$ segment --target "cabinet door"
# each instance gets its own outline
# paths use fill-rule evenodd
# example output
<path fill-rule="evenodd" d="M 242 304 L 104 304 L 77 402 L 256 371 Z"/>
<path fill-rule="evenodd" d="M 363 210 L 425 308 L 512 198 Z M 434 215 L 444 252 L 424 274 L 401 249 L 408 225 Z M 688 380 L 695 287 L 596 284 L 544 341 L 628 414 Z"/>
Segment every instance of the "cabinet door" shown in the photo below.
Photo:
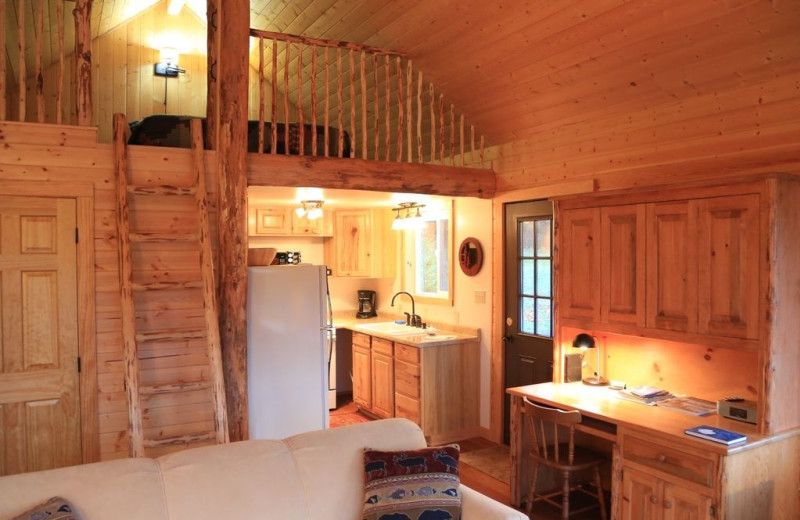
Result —
<path fill-rule="evenodd" d="M 645 258 L 646 248 L 645 235 L 646 231 L 645 224 L 646 207 L 642 204 L 607 207 L 601 209 L 602 242 L 601 255 L 602 274 L 601 291 L 601 319 L 603 323 L 615 323 L 634 324 L 641 327 L 645 326 Z"/>
<path fill-rule="evenodd" d="M 713 198 L 700 201 L 699 212 L 698 328 L 701 333 L 749 339 L 758 339 L 759 267 L 759 195 L 748 195 Z"/>
<path fill-rule="evenodd" d="M 560 235 L 561 263 L 560 316 L 566 318 L 578 318 L 589 319 L 595 322 L 600 322 L 600 283 L 601 279 L 600 260 L 600 208 L 595 208 L 566 210 L 560 213 L 557 224 Z"/>
<path fill-rule="evenodd" d="M 660 502 L 661 482 L 655 476 L 625 467 L 623 471 L 621 510 L 621 520 L 660 520 L 661 506 Z"/>
<path fill-rule="evenodd" d="M 665 483 L 662 502 L 663 520 L 712 520 L 712 499 L 708 496 L 675 484 Z"/>
<path fill-rule="evenodd" d="M 352 362 L 353 366 L 353 401 L 359 406 L 367 410 L 372 410 L 372 386 L 371 359 L 370 350 L 355 346 L 354 345 Z"/>
<path fill-rule="evenodd" d="M 647 289 L 646 319 L 648 327 L 673 331 L 690 332 L 697 332 L 697 208 L 695 200 L 665 203 L 652 203 L 647 205 Z"/>
<path fill-rule="evenodd" d="M 367 277 L 372 275 L 372 255 L 371 214 L 369 210 L 338 210 L 336 214 L 336 224 L 334 233 L 335 251 L 335 270 L 337 276 Z"/>
<path fill-rule="evenodd" d="M 372 363 L 372 371 L 373 403 L 372 410 L 374 414 L 380 417 L 388 418 L 394 416 L 394 376 L 393 361 L 392 357 L 384 354 L 373 352 Z"/>
<path fill-rule="evenodd" d="M 305 216 L 299 218 L 293 210 L 292 214 L 291 233 L 295 235 L 322 236 L 324 229 L 324 215 L 323 217 L 311 220 Z"/>
<path fill-rule="evenodd" d="M 255 235 L 288 235 L 291 231 L 291 221 L 290 210 L 285 208 L 260 208 L 256 210 L 256 219 L 254 231 Z"/>

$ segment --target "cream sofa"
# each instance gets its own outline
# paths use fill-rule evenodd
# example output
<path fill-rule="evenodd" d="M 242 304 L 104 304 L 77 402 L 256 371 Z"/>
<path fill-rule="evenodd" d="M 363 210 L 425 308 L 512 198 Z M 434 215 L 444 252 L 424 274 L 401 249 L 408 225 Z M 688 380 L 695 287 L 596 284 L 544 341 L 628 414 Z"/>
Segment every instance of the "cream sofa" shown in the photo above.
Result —
<path fill-rule="evenodd" d="M 60 496 L 72 502 L 82 520 L 107 520 L 118 518 L 129 520 L 210 520 L 251 518 L 291 520 L 359 520 L 364 499 L 362 451 L 365 446 L 381 450 L 416 449 L 426 445 L 422 432 L 414 423 L 404 419 L 387 419 L 342 428 L 309 432 L 281 440 L 254 440 L 188 450 L 153 459 L 125 459 L 10 476 L 0 478 L 0 520 L 12 517 L 53 496 Z M 525 515 L 462 485 L 462 520 L 527 519 Z"/>

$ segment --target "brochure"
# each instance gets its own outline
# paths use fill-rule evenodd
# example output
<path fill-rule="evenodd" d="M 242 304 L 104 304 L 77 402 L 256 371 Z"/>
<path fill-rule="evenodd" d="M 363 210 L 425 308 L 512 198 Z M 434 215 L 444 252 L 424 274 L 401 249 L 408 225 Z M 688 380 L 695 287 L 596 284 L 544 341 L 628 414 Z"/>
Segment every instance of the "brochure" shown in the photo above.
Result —
<path fill-rule="evenodd" d="M 702 425 L 684 430 L 686 434 L 720 443 L 726 445 L 730 445 L 743 442 L 747 440 L 747 436 L 735 432 L 707 425 Z"/>

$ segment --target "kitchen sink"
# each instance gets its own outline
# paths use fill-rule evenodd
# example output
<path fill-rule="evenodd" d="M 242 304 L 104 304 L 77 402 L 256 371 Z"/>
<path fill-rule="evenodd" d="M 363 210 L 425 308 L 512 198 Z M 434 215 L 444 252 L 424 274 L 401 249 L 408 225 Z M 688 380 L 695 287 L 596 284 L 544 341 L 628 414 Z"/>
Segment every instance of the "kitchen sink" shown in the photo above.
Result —
<path fill-rule="evenodd" d="M 394 322 L 378 322 L 376 323 L 366 323 L 357 325 L 357 329 L 365 331 L 398 336 L 420 334 L 424 334 L 424 330 L 419 328 L 413 327 L 407 325 Z"/>

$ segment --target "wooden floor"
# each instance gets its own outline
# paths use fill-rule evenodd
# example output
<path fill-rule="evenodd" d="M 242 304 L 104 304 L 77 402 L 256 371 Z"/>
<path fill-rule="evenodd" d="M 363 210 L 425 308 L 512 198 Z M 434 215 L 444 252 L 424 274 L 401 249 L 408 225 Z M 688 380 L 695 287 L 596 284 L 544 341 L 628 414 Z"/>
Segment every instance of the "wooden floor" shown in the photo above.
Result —
<path fill-rule="evenodd" d="M 460 479 L 463 484 L 485 495 L 506 505 L 510 505 L 510 490 L 507 484 L 482 471 L 479 467 L 475 467 L 463 462 L 460 466 Z M 483 438 L 474 438 L 458 442 L 462 452 L 474 451 L 493 447 L 497 444 Z M 537 504 L 532 516 L 537 520 L 559 520 L 561 515 L 559 510 L 546 504 Z M 348 414 L 357 414 L 357 407 L 349 401 L 342 404 L 335 410 L 331 411 L 331 415 L 341 416 Z M 601 518 L 599 511 L 595 510 L 577 515 L 571 516 L 571 520 L 593 520 Z"/>

